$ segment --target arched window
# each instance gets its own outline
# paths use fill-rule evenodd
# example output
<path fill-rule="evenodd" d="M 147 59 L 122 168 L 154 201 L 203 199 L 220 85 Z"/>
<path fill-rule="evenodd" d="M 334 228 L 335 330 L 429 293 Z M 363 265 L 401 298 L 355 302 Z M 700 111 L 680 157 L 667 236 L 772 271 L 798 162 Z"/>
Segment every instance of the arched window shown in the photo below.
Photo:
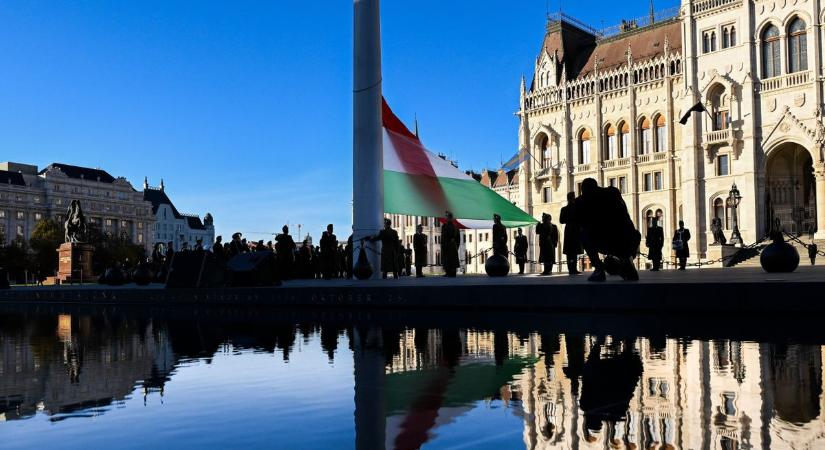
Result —
<path fill-rule="evenodd" d="M 655 152 L 661 152 L 667 150 L 667 132 L 666 121 L 663 115 L 659 115 L 656 120 L 655 126 L 656 128 L 655 132 L 656 136 L 656 145 Z"/>
<path fill-rule="evenodd" d="M 703 40 L 702 49 L 703 53 L 707 53 L 710 52 L 710 33 L 704 33 L 703 36 Z"/>
<path fill-rule="evenodd" d="M 657 209 L 655 215 L 656 220 L 658 225 L 663 228 L 663 218 L 664 214 L 662 209 Z"/>
<path fill-rule="evenodd" d="M 736 31 L 735 26 L 731 26 L 730 29 L 730 46 L 736 46 Z"/>
<path fill-rule="evenodd" d="M 725 201 L 721 198 L 716 198 L 713 203 L 713 210 L 714 218 L 720 219 L 723 224 L 726 224 Z"/>
<path fill-rule="evenodd" d="M 769 78 L 781 75 L 780 63 L 781 59 L 779 29 L 773 25 L 769 25 L 763 32 L 761 37 L 762 41 L 762 78 Z"/>
<path fill-rule="evenodd" d="M 608 125 L 605 129 L 606 153 L 606 159 L 609 160 L 618 159 L 618 143 L 617 132 L 616 128 L 612 125 Z"/>
<path fill-rule="evenodd" d="M 711 39 L 711 51 L 716 51 L 717 49 L 717 43 L 716 34 L 715 32 L 711 32 L 710 41 Z"/>
<path fill-rule="evenodd" d="M 804 71 L 808 69 L 807 60 L 807 43 L 806 24 L 801 18 L 794 19 L 789 28 L 788 47 L 789 69 L 789 73 Z"/>
<path fill-rule="evenodd" d="M 652 210 L 648 210 L 645 214 L 645 221 L 646 225 L 645 229 L 645 233 L 646 235 L 648 229 L 652 226 L 654 217 L 654 214 Z"/>
<path fill-rule="evenodd" d="M 710 97 L 711 105 L 711 115 L 713 118 L 713 122 L 712 126 L 714 131 L 723 130 L 729 126 L 729 106 L 727 103 L 725 94 L 726 90 L 723 85 L 716 85 L 711 91 Z"/>
<path fill-rule="evenodd" d="M 653 149 L 653 145 L 651 125 L 651 121 L 647 118 L 643 118 L 640 123 L 640 126 L 642 138 L 640 142 L 640 146 L 639 153 L 643 155 L 651 153 Z"/>
<path fill-rule="evenodd" d="M 589 164 L 591 159 L 590 139 L 591 137 L 589 130 L 585 129 L 580 132 L 579 139 L 579 164 Z"/>
<path fill-rule="evenodd" d="M 620 129 L 620 140 L 619 157 L 622 158 L 627 157 L 630 153 L 631 149 L 630 144 L 630 126 L 628 122 L 622 122 Z"/>
<path fill-rule="evenodd" d="M 551 153 L 549 147 L 549 139 L 546 134 L 542 133 L 539 139 L 538 145 L 538 149 L 540 153 L 542 164 L 542 168 L 549 168 L 551 164 Z"/>
<path fill-rule="evenodd" d="M 730 31 L 728 28 L 724 28 L 723 33 L 723 43 L 721 47 L 726 48 L 730 47 Z"/>

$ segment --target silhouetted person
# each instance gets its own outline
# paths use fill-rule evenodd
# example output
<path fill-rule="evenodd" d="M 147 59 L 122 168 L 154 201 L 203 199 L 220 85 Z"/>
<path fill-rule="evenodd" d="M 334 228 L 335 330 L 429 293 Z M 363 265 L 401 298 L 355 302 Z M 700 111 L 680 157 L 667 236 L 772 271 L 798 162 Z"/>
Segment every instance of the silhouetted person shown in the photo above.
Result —
<path fill-rule="evenodd" d="M 543 213 L 541 222 L 536 227 L 536 233 L 538 237 L 539 253 L 539 262 L 543 264 L 543 270 L 542 275 L 551 275 L 555 261 L 555 255 L 558 244 L 559 236 L 557 227 L 552 222 L 552 218 L 548 213 Z"/>
<path fill-rule="evenodd" d="M 815 244 L 812 240 L 811 242 L 807 248 L 809 259 L 810 257 L 811 265 L 815 265 L 815 261 L 817 256 L 818 248 L 817 244 Z"/>
<path fill-rule="evenodd" d="M 416 232 L 413 237 L 413 249 L 415 256 L 415 263 L 416 277 L 420 278 L 424 277 L 423 268 L 428 264 L 427 260 L 428 248 L 428 237 L 423 232 L 423 225 L 416 225 Z"/>
<path fill-rule="evenodd" d="M 275 239 L 275 247 L 279 271 L 282 279 L 289 279 L 293 276 L 295 257 L 296 245 L 293 239 L 289 233 L 289 229 L 286 225 L 282 227 L 282 234 L 277 235 Z"/>
<path fill-rule="evenodd" d="M 151 256 L 152 269 L 157 272 L 163 264 L 163 260 L 164 256 L 163 255 L 162 248 L 163 244 L 159 242 L 154 244 Z"/>
<path fill-rule="evenodd" d="M 397 259 L 398 243 L 398 234 L 391 226 L 392 223 L 390 219 L 384 219 L 384 229 L 381 230 L 378 235 L 372 237 L 370 241 L 381 241 L 382 245 L 381 256 L 381 264 L 382 278 L 387 279 L 388 273 L 392 272 L 394 278 L 398 279 L 398 263 Z"/>
<path fill-rule="evenodd" d="M 231 258 L 246 251 L 244 242 L 241 239 L 242 233 L 237 232 L 232 235 L 232 240 L 230 243 L 230 251 L 229 258 Z"/>
<path fill-rule="evenodd" d="M 494 224 L 492 230 L 492 236 L 493 240 L 492 245 L 494 255 L 499 255 L 508 258 L 509 253 L 508 244 L 508 238 L 506 229 L 502 224 L 500 215 L 494 213 L 493 218 Z"/>
<path fill-rule="evenodd" d="M 405 276 L 404 267 L 405 269 L 404 258 L 404 249 L 402 241 L 398 238 L 396 249 L 396 272 L 401 276 Z"/>
<path fill-rule="evenodd" d="M 297 258 L 298 277 L 305 279 L 309 279 L 313 278 L 314 272 L 312 265 L 312 255 L 313 251 L 307 240 L 304 240 L 299 250 Z"/>
<path fill-rule="evenodd" d="M 333 232 L 333 224 L 327 224 L 327 230 L 323 235 L 320 241 L 320 254 L 323 277 L 326 280 L 330 280 L 333 275 L 337 253 L 338 244 L 336 235 Z"/>
<path fill-rule="evenodd" d="M 652 266 L 651 271 L 658 271 L 660 270 L 663 257 L 662 250 L 665 241 L 664 237 L 663 230 L 658 224 L 658 218 L 653 218 L 650 226 L 647 231 L 646 240 L 646 245 L 648 248 L 648 257 L 652 262 Z"/>
<path fill-rule="evenodd" d="M 408 243 L 406 247 L 403 251 L 404 253 L 404 261 L 406 276 L 411 276 L 412 266 L 412 260 L 413 252 Z"/>
<path fill-rule="evenodd" d="M 203 239 L 201 238 L 197 238 L 196 241 L 194 248 L 194 251 L 198 251 L 200 252 L 204 251 L 203 243 Z"/>
<path fill-rule="evenodd" d="M 345 249 L 345 269 L 344 269 L 347 279 L 351 279 L 353 275 L 353 238 L 352 234 L 347 238 L 347 243 Z"/>
<path fill-rule="evenodd" d="M 678 260 L 679 265 L 678 270 L 685 270 L 686 262 L 690 254 L 689 249 L 689 242 L 691 238 L 690 231 L 684 227 L 684 222 L 680 220 L 679 223 L 679 227 L 675 232 L 672 241 L 672 246 Z"/>
<path fill-rule="evenodd" d="M 183 242 L 181 245 L 180 252 L 187 252 L 190 250 L 189 247 L 188 242 Z"/>
<path fill-rule="evenodd" d="M 445 222 L 441 227 L 441 249 L 442 265 L 445 272 L 445 276 L 450 277 L 456 277 L 457 271 L 460 265 L 458 250 L 460 243 L 460 237 L 458 228 L 456 224 L 452 213 L 447 211 L 445 215 Z"/>
<path fill-rule="evenodd" d="M 259 240 L 256 244 L 256 246 L 255 250 L 258 252 L 261 252 L 269 250 L 268 249 L 267 245 L 265 245 L 263 240 Z"/>
<path fill-rule="evenodd" d="M 575 193 L 570 191 L 567 195 L 568 204 L 561 209 L 559 219 L 560 223 L 565 224 L 564 233 L 564 238 L 562 251 L 566 258 L 568 271 L 568 275 L 577 275 L 581 273 L 578 269 L 578 257 L 582 252 L 582 248 L 580 236 L 580 228 L 577 217 L 575 205 Z"/>
<path fill-rule="evenodd" d="M 626 417 L 630 402 L 642 375 L 643 369 L 641 358 L 632 349 L 633 340 L 624 341 L 621 352 L 601 358 L 601 345 L 597 337 L 596 343 L 590 350 L 587 360 L 584 365 L 581 380 L 581 394 L 579 405 L 584 414 L 584 424 L 587 430 L 600 430 L 602 421 L 615 422 L 622 420 Z"/>
<path fill-rule="evenodd" d="M 575 201 L 577 218 L 580 224 L 582 245 L 595 270 L 593 274 L 589 277 L 589 281 L 605 281 L 606 275 L 600 253 L 618 259 L 618 271 L 624 280 L 638 280 L 638 274 L 632 260 L 637 253 L 642 236 L 635 228 L 619 190 L 611 186 L 603 188 L 599 186 L 595 179 L 587 178 L 581 183 L 581 194 Z"/>
<path fill-rule="evenodd" d="M 514 240 L 514 252 L 519 269 L 519 274 L 524 274 L 524 269 L 527 257 L 528 248 L 528 244 L 527 237 L 523 233 L 521 228 L 517 229 L 517 234 Z"/>
<path fill-rule="evenodd" d="M 224 249 L 222 241 L 222 236 L 218 235 L 215 240 L 215 241 L 211 247 L 211 250 L 219 264 L 222 264 L 225 260 Z"/>

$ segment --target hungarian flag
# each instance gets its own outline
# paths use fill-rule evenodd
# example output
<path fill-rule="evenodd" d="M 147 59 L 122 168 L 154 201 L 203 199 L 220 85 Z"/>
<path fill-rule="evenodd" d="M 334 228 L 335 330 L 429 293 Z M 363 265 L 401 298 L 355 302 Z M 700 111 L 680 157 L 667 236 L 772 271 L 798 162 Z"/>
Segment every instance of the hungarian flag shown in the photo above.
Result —
<path fill-rule="evenodd" d="M 416 136 L 394 115 L 385 100 L 383 107 L 384 211 L 390 214 L 443 218 L 446 211 L 452 212 L 459 225 L 465 228 L 491 228 L 493 214 L 499 214 L 505 227 L 528 226 L 537 222 L 534 218 L 457 168 L 448 161 L 427 150 Z"/>

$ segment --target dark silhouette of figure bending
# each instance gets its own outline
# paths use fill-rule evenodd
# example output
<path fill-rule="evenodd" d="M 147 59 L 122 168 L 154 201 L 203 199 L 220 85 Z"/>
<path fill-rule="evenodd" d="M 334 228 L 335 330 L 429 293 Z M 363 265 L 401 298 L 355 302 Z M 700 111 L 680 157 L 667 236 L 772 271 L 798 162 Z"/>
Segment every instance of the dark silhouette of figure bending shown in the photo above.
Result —
<path fill-rule="evenodd" d="M 600 253 L 618 260 L 618 273 L 624 280 L 638 280 L 638 274 L 633 263 L 633 259 L 637 253 L 642 236 L 635 228 L 619 190 L 614 187 L 599 187 L 595 179 L 587 178 L 581 183 L 581 194 L 576 200 L 576 214 L 580 224 L 582 244 L 595 270 L 593 274 L 589 277 L 589 281 L 605 281 L 606 277 L 604 264 L 600 257 Z"/>

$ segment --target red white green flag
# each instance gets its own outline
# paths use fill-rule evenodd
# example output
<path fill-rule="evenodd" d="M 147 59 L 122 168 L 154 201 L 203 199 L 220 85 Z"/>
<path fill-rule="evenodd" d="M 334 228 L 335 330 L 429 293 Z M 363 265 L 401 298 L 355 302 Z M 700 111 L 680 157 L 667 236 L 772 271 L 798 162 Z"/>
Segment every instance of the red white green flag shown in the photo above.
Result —
<path fill-rule="evenodd" d="M 534 218 L 454 166 L 449 162 L 427 150 L 416 136 L 394 114 L 384 100 L 383 109 L 384 208 L 386 213 L 428 217 L 444 218 L 446 211 L 451 211 L 461 226 L 476 229 L 492 228 L 492 214 L 499 214 L 504 225 L 508 227 L 528 226 L 537 222 Z"/>

